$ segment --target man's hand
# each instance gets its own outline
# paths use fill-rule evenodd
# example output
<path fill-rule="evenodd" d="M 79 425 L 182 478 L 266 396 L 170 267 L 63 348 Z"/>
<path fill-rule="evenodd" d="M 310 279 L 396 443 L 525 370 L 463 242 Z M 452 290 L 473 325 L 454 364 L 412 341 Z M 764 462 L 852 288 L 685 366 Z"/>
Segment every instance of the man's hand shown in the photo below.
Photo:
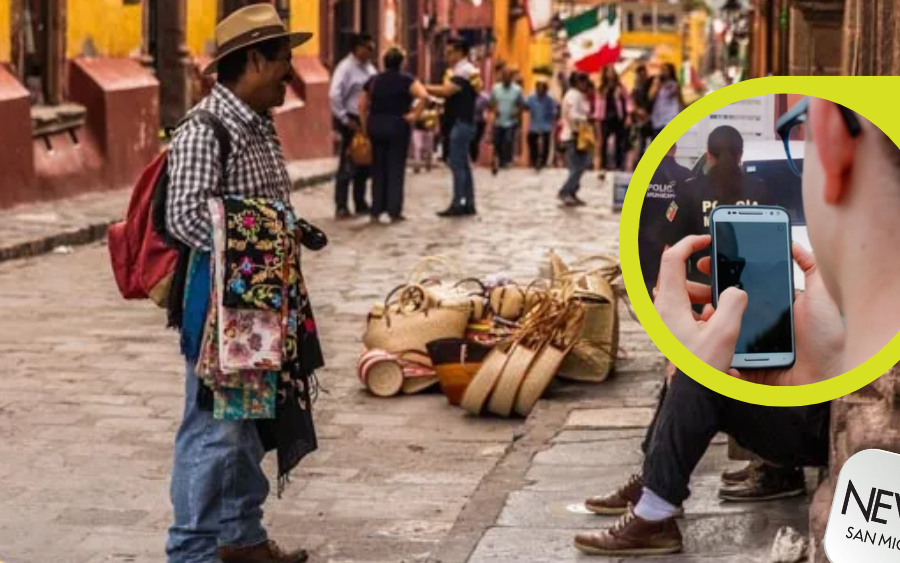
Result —
<path fill-rule="evenodd" d="M 743 314 L 747 306 L 747 294 L 737 288 L 728 288 L 719 298 L 718 309 L 714 311 L 711 306 L 704 310 L 703 315 L 697 316 L 692 309 L 692 294 L 696 303 L 698 298 L 712 298 L 708 288 L 702 291 L 687 282 L 685 264 L 691 255 L 708 247 L 712 241 L 710 235 L 688 236 L 664 252 L 661 263 L 658 292 L 654 303 L 663 321 L 681 344 L 707 364 L 723 372 L 729 372 L 740 331 Z"/>
<path fill-rule="evenodd" d="M 789 386 L 811 384 L 842 374 L 845 330 L 840 311 L 828 292 L 821 277 L 818 273 L 814 255 L 794 242 L 792 255 L 805 274 L 806 290 L 797 297 L 794 304 L 794 314 L 796 357 L 794 365 L 787 369 L 732 371 L 732 375 L 751 382 L 768 385 Z"/>
<path fill-rule="evenodd" d="M 347 119 L 346 123 L 345 124 L 350 130 L 355 132 L 359 130 L 360 128 L 360 123 L 353 119 Z"/>

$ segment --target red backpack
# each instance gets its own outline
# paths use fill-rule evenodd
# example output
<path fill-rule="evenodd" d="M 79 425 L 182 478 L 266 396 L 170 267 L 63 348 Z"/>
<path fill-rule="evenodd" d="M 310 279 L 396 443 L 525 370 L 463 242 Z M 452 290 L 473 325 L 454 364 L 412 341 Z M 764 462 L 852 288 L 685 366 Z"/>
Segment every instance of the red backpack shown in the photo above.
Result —
<path fill-rule="evenodd" d="M 165 217 L 169 178 L 167 170 L 167 151 L 163 150 L 144 170 L 133 190 L 125 218 L 108 229 L 108 245 L 113 272 L 121 295 L 126 299 L 150 299 L 160 307 L 166 307 L 179 254 L 179 243 L 166 232 Z M 220 120 L 208 110 L 196 109 L 186 119 L 198 118 L 213 129 L 220 148 L 220 160 L 223 179 L 230 150 L 230 138 L 227 130 Z"/>

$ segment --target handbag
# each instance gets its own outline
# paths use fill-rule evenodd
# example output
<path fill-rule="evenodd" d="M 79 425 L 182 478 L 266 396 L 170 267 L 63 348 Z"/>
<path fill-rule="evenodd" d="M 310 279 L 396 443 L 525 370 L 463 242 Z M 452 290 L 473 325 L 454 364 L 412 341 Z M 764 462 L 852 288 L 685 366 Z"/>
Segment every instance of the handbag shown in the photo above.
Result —
<path fill-rule="evenodd" d="M 576 142 L 576 150 L 580 152 L 591 152 L 596 146 L 596 133 L 594 127 L 590 122 L 585 121 L 577 124 L 575 128 Z"/>
<path fill-rule="evenodd" d="M 352 137 L 351 142 L 347 150 L 350 158 L 354 165 L 363 167 L 372 165 L 373 156 L 371 142 L 368 136 L 360 130 L 357 130 Z"/>
<path fill-rule="evenodd" d="M 381 349 L 393 353 L 416 351 L 427 355 L 427 343 L 444 338 L 462 338 L 465 334 L 471 314 L 471 302 L 466 300 L 450 303 L 435 300 L 430 297 L 424 286 L 405 284 L 399 286 L 389 293 L 383 305 L 376 306 L 369 314 L 363 341 L 367 349 Z"/>
<path fill-rule="evenodd" d="M 617 294 L 610 281 L 619 273 L 618 263 L 607 257 L 595 257 L 581 263 L 600 260 L 602 265 L 586 271 L 570 271 L 563 275 L 569 278 L 574 285 L 574 298 L 581 302 L 584 309 L 584 320 L 576 343 L 561 365 L 559 372 L 559 377 L 576 381 L 603 382 L 615 368 L 619 343 L 619 324 Z"/>
<path fill-rule="evenodd" d="M 518 391 L 515 403 L 515 410 L 519 415 L 527 417 L 559 371 L 561 365 L 574 347 L 580 335 L 584 321 L 584 308 L 582 302 L 573 299 L 568 302 L 566 308 L 562 313 L 555 326 L 549 342 L 534 360 Z"/>

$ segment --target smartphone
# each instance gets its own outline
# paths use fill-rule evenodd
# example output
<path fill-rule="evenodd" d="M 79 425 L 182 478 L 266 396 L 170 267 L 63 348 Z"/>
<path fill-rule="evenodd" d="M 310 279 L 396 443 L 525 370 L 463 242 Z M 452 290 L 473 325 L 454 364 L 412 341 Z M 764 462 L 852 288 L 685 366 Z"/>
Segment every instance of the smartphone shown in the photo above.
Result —
<path fill-rule="evenodd" d="M 766 369 L 792 366 L 795 360 L 795 349 L 793 307 L 794 300 L 793 263 L 791 248 L 791 225 L 789 213 L 779 206 L 717 206 L 710 215 L 713 305 L 717 307 L 719 297 L 728 287 L 738 287 L 748 294 L 748 305 L 743 317 L 741 332 L 735 350 L 732 367 L 739 369 Z"/>

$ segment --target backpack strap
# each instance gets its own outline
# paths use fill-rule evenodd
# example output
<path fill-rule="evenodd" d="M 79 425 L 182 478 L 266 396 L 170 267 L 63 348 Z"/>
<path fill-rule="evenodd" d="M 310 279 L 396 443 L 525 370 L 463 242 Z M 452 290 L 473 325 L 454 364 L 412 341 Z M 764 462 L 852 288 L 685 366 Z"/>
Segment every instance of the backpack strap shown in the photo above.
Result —
<path fill-rule="evenodd" d="M 210 111 L 200 108 L 193 111 L 187 118 L 188 120 L 195 117 L 202 123 L 212 128 L 214 134 L 219 146 L 220 156 L 220 169 L 222 177 L 213 194 L 214 195 L 220 197 L 224 194 L 222 188 L 227 177 L 227 165 L 231 151 L 231 144 L 230 133 L 220 118 Z"/>

